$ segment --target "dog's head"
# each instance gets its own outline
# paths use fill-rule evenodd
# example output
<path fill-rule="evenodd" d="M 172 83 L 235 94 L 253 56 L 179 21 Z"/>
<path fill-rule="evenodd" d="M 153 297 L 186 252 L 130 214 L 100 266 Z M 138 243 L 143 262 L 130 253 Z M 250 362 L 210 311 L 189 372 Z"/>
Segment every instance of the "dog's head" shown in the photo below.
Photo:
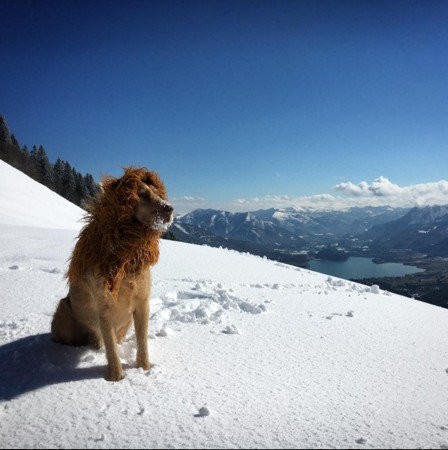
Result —
<path fill-rule="evenodd" d="M 156 172 L 147 170 L 146 168 L 136 168 L 128 167 L 124 169 L 124 175 L 119 179 L 111 177 L 104 178 L 102 184 L 104 198 L 107 204 L 115 210 L 119 212 L 118 217 L 120 221 L 126 221 L 135 220 L 147 227 L 156 231 L 165 231 L 173 221 L 173 207 L 168 203 L 165 186 Z"/>

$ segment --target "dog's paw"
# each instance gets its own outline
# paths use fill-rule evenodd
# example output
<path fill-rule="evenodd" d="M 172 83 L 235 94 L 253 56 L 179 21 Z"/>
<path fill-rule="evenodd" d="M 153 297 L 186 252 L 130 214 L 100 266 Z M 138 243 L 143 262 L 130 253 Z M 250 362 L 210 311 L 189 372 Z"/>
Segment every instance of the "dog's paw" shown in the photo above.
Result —
<path fill-rule="evenodd" d="M 108 369 L 106 375 L 105 379 L 108 381 L 112 382 L 116 382 L 121 380 L 124 378 L 124 374 L 122 369 Z"/>
<path fill-rule="evenodd" d="M 141 368 L 145 370 L 150 370 L 152 366 L 149 361 L 150 360 L 144 359 L 137 359 L 136 366 L 136 368 Z"/>

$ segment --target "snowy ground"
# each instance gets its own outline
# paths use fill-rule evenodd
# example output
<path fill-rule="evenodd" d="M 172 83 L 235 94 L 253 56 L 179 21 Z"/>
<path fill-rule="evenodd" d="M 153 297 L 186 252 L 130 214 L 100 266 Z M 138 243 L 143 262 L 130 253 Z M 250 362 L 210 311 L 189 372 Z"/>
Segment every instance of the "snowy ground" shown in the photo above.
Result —
<path fill-rule="evenodd" d="M 273 448 L 288 447 L 413 448 L 417 447 L 448 448 L 448 310 L 294 267 L 235 252 L 166 241 L 162 242 L 160 263 L 153 270 L 149 343 L 153 368 L 148 372 L 134 368 L 135 342 L 132 332 L 120 348 L 126 370 L 126 379 L 114 384 L 103 379 L 106 360 L 104 352 L 52 344 L 49 334 L 50 320 L 58 300 L 67 293 L 63 274 L 80 225 L 69 219 L 63 229 L 49 229 L 29 221 L 28 227 L 2 222 L 0 217 L 0 447 L 41 448 L 244 447 Z M 56 209 L 43 193 L 30 192 L 41 199 L 42 208 Z M 10 203 L 15 191 L 1 191 L 0 210 L 6 193 Z M 64 216 L 65 205 L 58 212 Z"/>

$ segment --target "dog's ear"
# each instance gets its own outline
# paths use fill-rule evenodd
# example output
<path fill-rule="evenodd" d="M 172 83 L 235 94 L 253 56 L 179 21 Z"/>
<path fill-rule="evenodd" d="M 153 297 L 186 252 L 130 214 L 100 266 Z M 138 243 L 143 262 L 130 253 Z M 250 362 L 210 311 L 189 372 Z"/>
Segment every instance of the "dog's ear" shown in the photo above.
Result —
<path fill-rule="evenodd" d="M 162 199 L 167 200 L 167 196 L 166 189 L 160 177 L 156 172 L 152 171 L 146 171 L 145 176 L 142 180 L 144 182 L 149 185 L 151 185 L 155 187 L 158 191 Z"/>
<path fill-rule="evenodd" d="M 115 178 L 111 176 L 107 176 L 102 179 L 101 185 L 104 192 L 111 192 L 115 191 L 118 187 L 120 183 L 120 179 Z"/>

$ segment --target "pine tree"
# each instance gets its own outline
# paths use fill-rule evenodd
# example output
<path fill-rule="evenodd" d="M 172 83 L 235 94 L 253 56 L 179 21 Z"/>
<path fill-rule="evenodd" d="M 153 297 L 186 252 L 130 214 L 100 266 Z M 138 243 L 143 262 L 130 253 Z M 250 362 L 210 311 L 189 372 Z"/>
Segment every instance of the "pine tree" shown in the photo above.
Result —
<path fill-rule="evenodd" d="M 4 116 L 0 115 L 0 158 L 6 162 L 16 167 L 19 162 L 17 149 L 13 146 L 9 129 Z"/>
<path fill-rule="evenodd" d="M 173 231 L 169 230 L 162 235 L 162 239 L 168 240 L 177 241 L 177 239 Z"/>
<path fill-rule="evenodd" d="M 84 178 L 84 181 L 88 192 L 88 196 L 93 197 L 95 197 L 100 190 L 100 186 L 96 183 L 95 182 L 93 177 L 91 174 L 87 173 Z"/>
<path fill-rule="evenodd" d="M 23 167 L 21 170 L 26 174 L 31 177 L 31 168 L 30 153 L 27 146 L 25 145 L 24 145 L 21 150 L 21 154 L 23 163 Z"/>
<path fill-rule="evenodd" d="M 89 193 L 86 186 L 84 182 L 84 178 L 81 173 L 77 172 L 76 173 L 75 177 L 76 189 L 75 188 L 76 196 L 76 204 L 79 206 L 83 206 L 83 205 L 89 194 Z"/>
<path fill-rule="evenodd" d="M 56 192 L 60 195 L 64 194 L 63 193 L 63 185 L 64 167 L 64 163 L 59 157 L 53 167 L 54 184 L 54 188 Z"/>
<path fill-rule="evenodd" d="M 20 147 L 19 143 L 16 138 L 14 134 L 11 134 L 11 141 L 12 145 L 18 149 L 20 149 Z"/>
<path fill-rule="evenodd" d="M 38 150 L 36 145 L 33 145 L 33 146 L 30 152 L 30 177 L 39 182 L 40 184 L 42 181 L 40 174 L 38 159 Z"/>
<path fill-rule="evenodd" d="M 68 162 L 64 161 L 63 181 L 62 196 L 72 202 L 74 202 L 75 198 L 76 183 L 73 172 L 72 168 Z"/>
<path fill-rule="evenodd" d="M 3 142 L 8 144 L 12 144 L 11 136 L 5 117 L 2 115 L 0 115 L 0 142 Z"/>
<path fill-rule="evenodd" d="M 38 151 L 37 157 L 38 161 L 38 168 L 40 179 L 42 180 L 41 183 L 51 189 L 54 189 L 54 182 L 53 167 L 50 163 L 45 151 L 42 145 L 40 145 Z"/>

